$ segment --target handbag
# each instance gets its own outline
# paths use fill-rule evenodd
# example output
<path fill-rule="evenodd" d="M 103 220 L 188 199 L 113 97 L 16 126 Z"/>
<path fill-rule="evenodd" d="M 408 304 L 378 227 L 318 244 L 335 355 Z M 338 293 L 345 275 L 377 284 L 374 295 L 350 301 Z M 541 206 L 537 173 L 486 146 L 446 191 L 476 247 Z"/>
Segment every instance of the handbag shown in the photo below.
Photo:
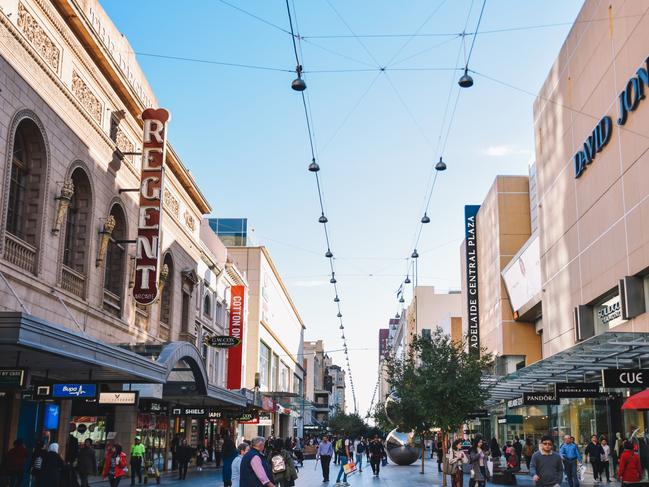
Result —
<path fill-rule="evenodd" d="M 387 457 L 383 457 L 382 460 L 382 465 L 383 467 L 387 466 L 388 462 Z"/>
<path fill-rule="evenodd" d="M 455 475 L 456 472 L 458 467 L 458 462 L 451 462 L 447 455 L 443 459 L 442 470 L 444 474 L 449 475 Z"/>
<path fill-rule="evenodd" d="M 357 468 L 355 463 L 353 462 L 349 462 L 343 466 L 344 473 L 348 476 L 351 475 L 357 471 Z"/>

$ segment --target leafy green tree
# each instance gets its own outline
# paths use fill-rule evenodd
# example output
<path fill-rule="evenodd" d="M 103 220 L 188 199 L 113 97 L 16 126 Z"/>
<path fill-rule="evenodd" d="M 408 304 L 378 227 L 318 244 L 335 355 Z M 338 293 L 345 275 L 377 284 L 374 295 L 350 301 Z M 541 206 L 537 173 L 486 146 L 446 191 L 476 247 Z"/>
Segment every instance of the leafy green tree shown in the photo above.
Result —
<path fill-rule="evenodd" d="M 468 417 L 469 413 L 481 407 L 488 396 L 488 391 L 481 386 L 481 377 L 492 363 L 492 357 L 483 350 L 481 355 L 469 352 L 465 342 L 454 342 L 440 327 L 429 337 L 414 337 L 404 357 L 389 356 L 387 360 L 387 381 L 395 395 L 400 399 L 397 406 L 400 420 L 399 429 L 406 431 L 414 431 L 421 439 L 423 445 L 425 437 L 433 427 L 440 428 L 443 436 L 443 450 L 446 455 L 448 434 L 462 425 Z M 424 472 L 423 450 L 421 472 Z"/>
<path fill-rule="evenodd" d="M 395 426 L 388 417 L 385 410 L 385 402 L 378 402 L 375 406 L 372 412 L 372 416 L 374 420 L 377 429 L 381 430 L 382 432 L 387 433 L 392 430 Z"/>
<path fill-rule="evenodd" d="M 339 411 L 335 416 L 329 419 L 328 426 L 333 434 L 340 434 L 347 433 L 350 437 L 355 438 L 366 435 L 370 429 L 369 425 L 356 413 L 348 414 Z"/>

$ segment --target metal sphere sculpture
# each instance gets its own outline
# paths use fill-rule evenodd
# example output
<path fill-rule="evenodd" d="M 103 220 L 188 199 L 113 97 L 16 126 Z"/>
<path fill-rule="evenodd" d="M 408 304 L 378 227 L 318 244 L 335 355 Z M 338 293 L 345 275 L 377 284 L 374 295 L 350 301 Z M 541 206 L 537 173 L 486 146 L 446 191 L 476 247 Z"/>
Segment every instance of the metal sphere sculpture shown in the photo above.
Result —
<path fill-rule="evenodd" d="M 422 452 L 422 447 L 420 439 L 412 432 L 407 432 L 399 431 L 398 425 L 402 423 L 399 408 L 400 398 L 392 392 L 387 398 L 384 404 L 385 412 L 388 419 L 397 427 L 389 433 L 386 439 L 386 447 L 387 455 L 393 463 L 404 466 L 409 465 L 421 458 Z"/>
<path fill-rule="evenodd" d="M 401 432 L 396 428 L 388 434 L 386 441 L 386 446 L 387 454 L 391 461 L 398 465 L 404 466 L 409 465 L 421 458 L 422 452 L 422 446 L 419 437 L 412 432 Z"/>

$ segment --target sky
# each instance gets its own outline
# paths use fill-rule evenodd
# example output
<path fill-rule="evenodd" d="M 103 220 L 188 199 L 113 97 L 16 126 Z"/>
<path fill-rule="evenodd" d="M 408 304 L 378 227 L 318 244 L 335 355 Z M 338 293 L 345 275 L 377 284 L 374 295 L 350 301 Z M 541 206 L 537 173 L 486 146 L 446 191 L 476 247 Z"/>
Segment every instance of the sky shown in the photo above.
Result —
<path fill-rule="evenodd" d="M 449 168 L 437 178 L 428 211 L 431 223 L 424 226 L 418 246 L 419 285 L 433 285 L 439 290 L 460 289 L 460 244 L 463 238 L 463 207 L 481 203 L 496 175 L 526 174 L 534 153 L 532 103 L 549 70 L 583 2 L 576 0 L 487 0 L 469 63 L 475 85 L 460 92 L 457 82 L 474 37 L 460 32 L 475 32 L 483 2 L 479 0 L 392 1 L 290 0 L 295 29 L 304 38 L 299 44 L 321 178 L 359 412 L 364 416 L 372 399 L 378 371 L 378 331 L 401 309 L 395 293 L 405 276 L 435 163 L 441 155 Z M 344 365 L 325 243 L 314 176 L 306 170 L 311 157 L 301 97 L 289 87 L 296 73 L 159 58 L 151 54 L 291 70 L 296 66 L 292 47 L 285 0 L 137 0 L 101 0 L 103 7 L 130 42 L 161 106 L 172 112 L 169 139 L 210 203 L 215 217 L 248 217 L 254 243 L 267 246 L 305 323 L 305 340 L 323 339 L 335 362 Z"/>

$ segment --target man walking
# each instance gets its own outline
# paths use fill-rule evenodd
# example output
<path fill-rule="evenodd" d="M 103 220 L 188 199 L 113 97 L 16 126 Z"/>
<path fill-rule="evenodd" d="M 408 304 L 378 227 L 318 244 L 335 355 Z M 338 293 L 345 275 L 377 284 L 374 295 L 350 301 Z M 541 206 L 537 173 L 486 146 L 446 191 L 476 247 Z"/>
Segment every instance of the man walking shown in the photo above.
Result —
<path fill-rule="evenodd" d="M 333 453 L 333 446 L 329 440 L 328 436 L 324 436 L 322 441 L 319 445 L 317 450 L 316 459 L 320 459 L 323 476 L 323 482 L 328 482 L 329 480 L 330 464 Z"/>
<path fill-rule="evenodd" d="M 593 471 L 593 478 L 595 483 L 601 482 L 601 461 L 604 455 L 604 451 L 598 440 L 597 435 L 591 435 L 591 442 L 587 446 L 585 450 L 586 462 L 591 463 Z"/>
<path fill-rule="evenodd" d="M 336 482 L 336 486 L 340 486 L 345 487 L 350 485 L 347 481 L 347 475 L 344 469 L 350 459 L 350 441 L 348 436 L 345 432 L 342 437 L 342 438 L 337 441 L 336 446 L 336 452 L 338 456 L 340 463 L 340 469 L 337 478 Z M 343 481 L 341 483 L 341 476 Z"/>
<path fill-rule="evenodd" d="M 566 434 L 564 437 L 564 442 L 559 451 L 561 457 L 563 461 L 564 468 L 568 482 L 570 487 L 579 487 L 580 484 L 577 473 L 578 462 L 582 461 L 581 455 L 571 436 Z"/>
<path fill-rule="evenodd" d="M 94 448 L 93 448 L 91 438 L 86 438 L 81 449 L 80 447 L 77 459 L 77 469 L 80 479 L 81 487 L 88 487 L 88 477 L 91 475 L 96 475 L 97 471 L 97 462 Z"/>
<path fill-rule="evenodd" d="M 370 459 L 370 464 L 372 468 L 374 476 L 378 477 L 380 472 L 380 466 L 384 456 L 385 456 L 385 450 L 381 441 L 378 435 L 374 435 L 374 437 L 370 444 L 368 448 Z"/>
<path fill-rule="evenodd" d="M 144 445 L 141 444 L 141 439 L 138 435 L 134 439 L 134 443 L 131 447 L 131 451 L 130 452 L 131 456 L 130 460 L 131 470 L 131 486 L 135 485 L 135 479 L 137 474 L 139 484 L 142 484 L 142 468 L 145 449 Z"/>
<path fill-rule="evenodd" d="M 252 440 L 250 449 L 243 457 L 241 461 L 240 472 L 240 485 L 243 487 L 276 487 L 270 479 L 274 477 L 263 453 L 265 445 L 265 439 L 262 437 L 257 437 Z"/>
<path fill-rule="evenodd" d="M 563 478 L 563 462 L 561 456 L 553 451 L 553 440 L 551 436 L 546 435 L 542 437 L 539 450 L 533 454 L 530 463 L 530 474 L 537 487 L 557 487 L 561 485 Z"/>

